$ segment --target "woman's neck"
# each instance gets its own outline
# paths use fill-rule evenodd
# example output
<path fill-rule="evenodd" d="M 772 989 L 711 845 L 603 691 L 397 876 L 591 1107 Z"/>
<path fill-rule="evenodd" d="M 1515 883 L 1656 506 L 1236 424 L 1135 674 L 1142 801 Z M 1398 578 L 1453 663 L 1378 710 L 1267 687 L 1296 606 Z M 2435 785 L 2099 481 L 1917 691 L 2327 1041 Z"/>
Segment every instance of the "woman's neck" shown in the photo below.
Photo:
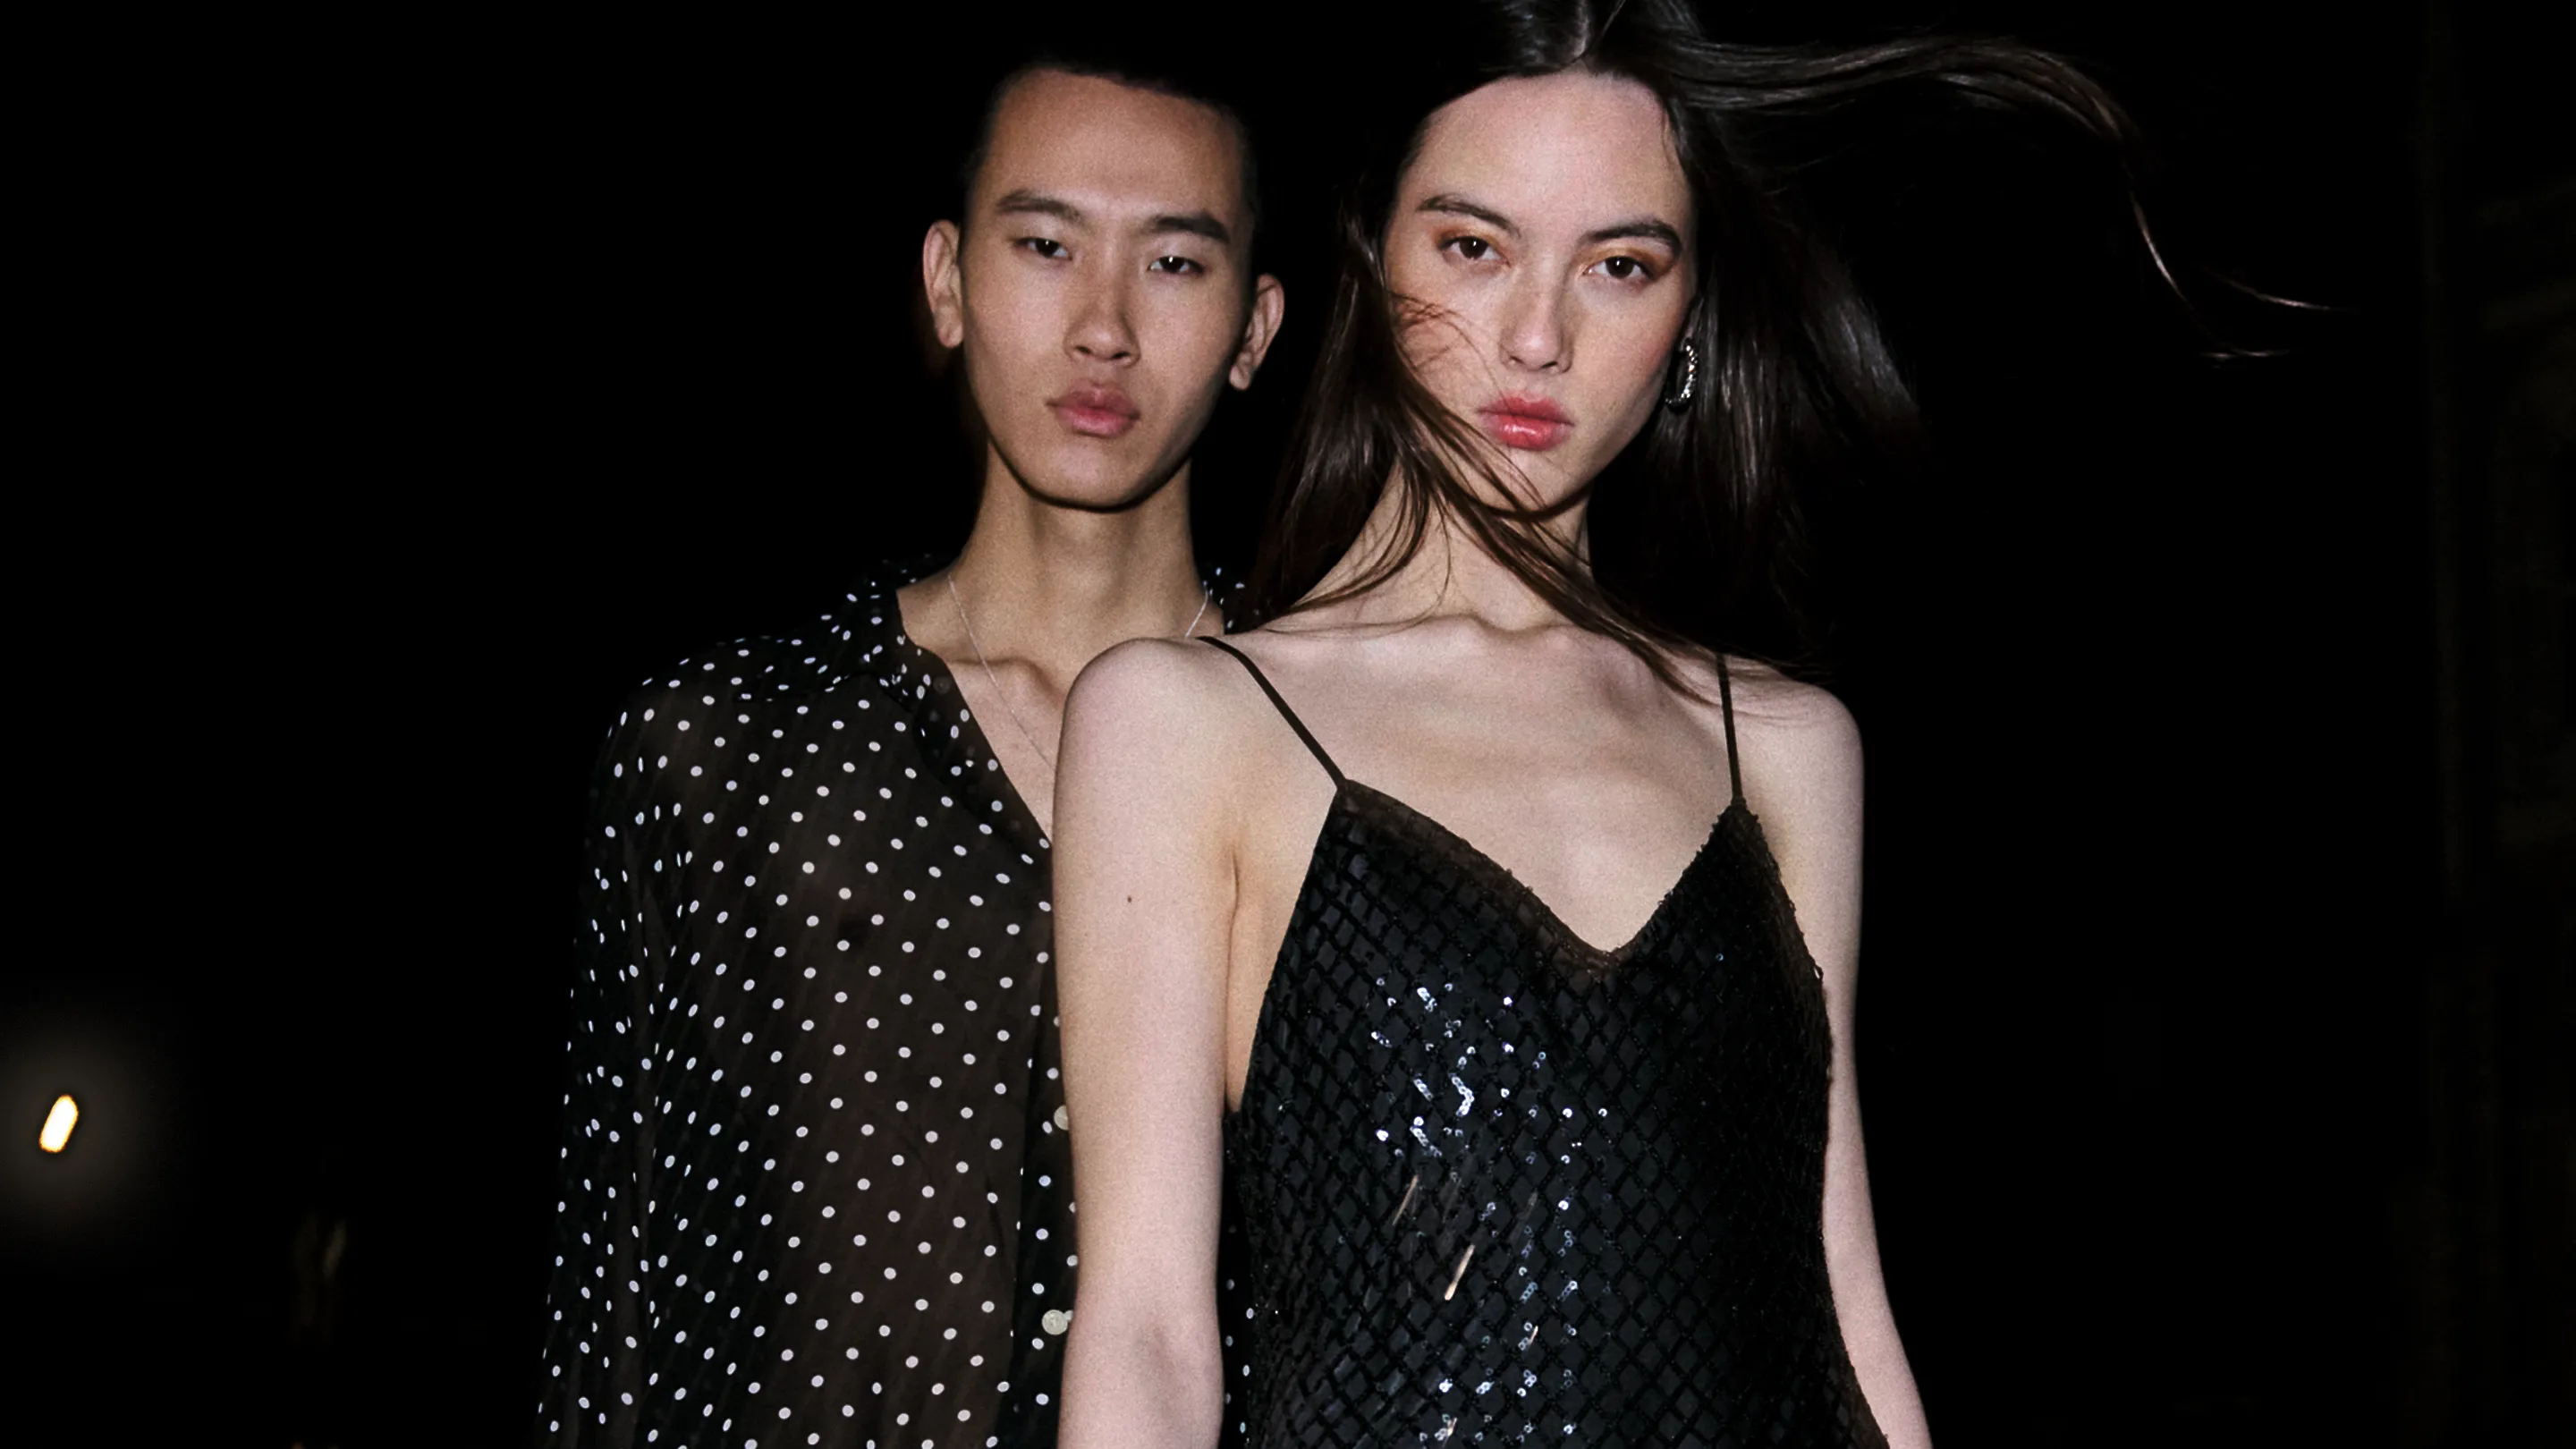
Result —
<path fill-rule="evenodd" d="M 1510 568 L 1487 551 L 1468 527 L 1435 500 L 1429 502 L 1420 545 L 1393 572 L 1338 608 L 1349 622 L 1366 625 L 1394 625 L 1443 617 L 1468 617 L 1508 633 L 1565 624 L 1565 616 Z M 1326 594 L 1369 577 L 1406 540 L 1406 486 L 1392 478 L 1379 496 L 1357 540 L 1314 591 Z M 1584 568 L 1584 505 L 1579 504 L 1539 526 L 1571 552 L 1578 568 Z"/>

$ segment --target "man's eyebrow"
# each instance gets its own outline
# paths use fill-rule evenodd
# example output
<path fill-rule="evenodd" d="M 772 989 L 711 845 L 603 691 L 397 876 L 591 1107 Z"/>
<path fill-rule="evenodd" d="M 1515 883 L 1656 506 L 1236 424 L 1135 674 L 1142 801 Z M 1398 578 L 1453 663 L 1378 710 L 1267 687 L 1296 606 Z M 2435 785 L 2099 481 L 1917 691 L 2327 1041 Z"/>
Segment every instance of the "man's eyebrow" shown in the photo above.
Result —
<path fill-rule="evenodd" d="M 1502 214 L 1457 195 L 1442 193 L 1427 198 L 1419 207 L 1420 211 L 1459 215 L 1483 222 L 1508 235 L 1518 236 L 1518 227 Z"/>
<path fill-rule="evenodd" d="M 1625 221 L 1587 233 L 1584 239 L 1587 244 L 1626 239 L 1641 239 L 1657 241 L 1676 253 L 1683 251 L 1681 234 L 1670 224 L 1652 217 L 1643 217 Z"/>
<path fill-rule="evenodd" d="M 1016 189 L 995 199 L 994 212 L 1004 215 L 1046 215 L 1074 225 L 1088 224 L 1090 217 L 1082 209 L 1058 197 L 1027 189 Z M 1139 229 L 1145 235 L 1180 233 L 1204 237 L 1224 247 L 1232 244 L 1232 231 L 1211 212 L 1201 211 L 1160 214 L 1148 218 Z"/>
<path fill-rule="evenodd" d="M 1232 233 L 1217 217 L 1206 211 L 1156 215 L 1142 229 L 1149 235 L 1181 233 L 1203 237 L 1222 246 L 1231 246 Z"/>
<path fill-rule="evenodd" d="M 1081 223 L 1087 219 L 1080 209 L 1061 199 L 1028 189 L 1019 189 L 1006 193 L 994 202 L 994 211 L 998 214 L 1032 214 L 1052 216 L 1069 223 Z"/>

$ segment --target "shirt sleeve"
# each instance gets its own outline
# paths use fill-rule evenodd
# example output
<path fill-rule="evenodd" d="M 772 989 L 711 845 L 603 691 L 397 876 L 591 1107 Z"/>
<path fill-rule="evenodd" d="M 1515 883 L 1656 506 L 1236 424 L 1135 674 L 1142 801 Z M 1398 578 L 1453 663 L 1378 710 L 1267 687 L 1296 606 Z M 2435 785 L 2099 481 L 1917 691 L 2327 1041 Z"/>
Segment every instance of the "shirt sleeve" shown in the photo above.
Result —
<path fill-rule="evenodd" d="M 651 797 L 644 757 L 653 709 L 639 699 L 612 730 L 593 777 L 582 858 L 577 935 L 571 992 L 556 1214 L 536 1443 L 557 1446 L 633 1446 L 645 1389 L 647 1349 L 660 1292 L 654 1272 L 652 1151 L 657 1115 L 651 1024 L 654 991 L 666 973 L 676 893 L 678 810 Z"/>

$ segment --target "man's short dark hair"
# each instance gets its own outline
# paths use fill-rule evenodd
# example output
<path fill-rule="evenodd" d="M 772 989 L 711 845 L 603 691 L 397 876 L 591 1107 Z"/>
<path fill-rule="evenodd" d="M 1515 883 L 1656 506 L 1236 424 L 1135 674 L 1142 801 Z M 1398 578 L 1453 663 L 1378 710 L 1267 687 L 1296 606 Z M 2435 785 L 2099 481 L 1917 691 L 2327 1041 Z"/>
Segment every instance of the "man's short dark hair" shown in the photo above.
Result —
<path fill-rule="evenodd" d="M 967 227 L 975 182 L 988 155 L 1002 102 L 1020 82 L 1039 73 L 1056 73 L 1099 80 L 1200 105 L 1222 117 L 1234 131 L 1240 160 L 1242 192 L 1250 235 L 1258 235 L 1262 211 L 1259 174 L 1251 129 L 1237 105 L 1190 58 L 1152 53 L 1141 48 L 1135 52 L 1038 50 L 992 85 L 982 109 L 973 143 L 958 172 L 956 219 L 961 229 Z"/>

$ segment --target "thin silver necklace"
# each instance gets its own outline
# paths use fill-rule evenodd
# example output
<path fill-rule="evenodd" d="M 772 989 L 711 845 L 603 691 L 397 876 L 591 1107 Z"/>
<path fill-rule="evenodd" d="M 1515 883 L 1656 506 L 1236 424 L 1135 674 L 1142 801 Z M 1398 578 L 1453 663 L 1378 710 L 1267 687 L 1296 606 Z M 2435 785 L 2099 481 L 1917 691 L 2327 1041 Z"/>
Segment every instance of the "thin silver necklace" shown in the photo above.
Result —
<path fill-rule="evenodd" d="M 994 695 L 1017 730 L 1050 772 L 1054 768 L 1052 753 L 1043 747 L 1018 714 L 1000 685 L 981 646 L 956 586 L 952 571 L 944 577 L 954 607 L 981 669 Z M 1186 638 L 1192 635 L 1201 621 L 1212 599 L 1212 592 L 1203 583 L 1201 605 L 1177 638 Z"/>

